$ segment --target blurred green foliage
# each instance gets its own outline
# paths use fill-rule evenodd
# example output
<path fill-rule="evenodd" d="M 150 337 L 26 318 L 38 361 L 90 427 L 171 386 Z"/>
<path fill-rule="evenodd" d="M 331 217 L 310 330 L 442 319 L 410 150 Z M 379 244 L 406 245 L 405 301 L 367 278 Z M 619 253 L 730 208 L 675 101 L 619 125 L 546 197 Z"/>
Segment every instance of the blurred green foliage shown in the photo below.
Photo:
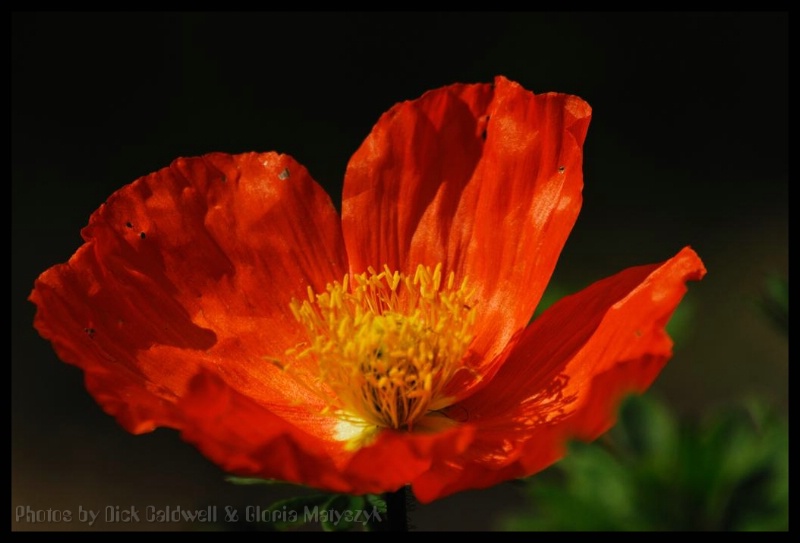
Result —
<path fill-rule="evenodd" d="M 788 308 L 789 302 L 788 279 L 777 276 L 772 276 L 765 283 L 763 294 L 761 300 L 761 306 L 764 312 L 778 329 L 788 336 Z"/>
<path fill-rule="evenodd" d="M 682 424 L 660 403 L 649 397 L 634 397 L 625 402 L 620 410 L 618 425 L 595 444 L 571 443 L 566 458 L 549 470 L 524 482 L 523 491 L 530 504 L 527 509 L 502 520 L 500 528 L 511 530 L 788 530 L 788 425 L 785 419 L 758 401 L 720 412 L 697 424 Z"/>

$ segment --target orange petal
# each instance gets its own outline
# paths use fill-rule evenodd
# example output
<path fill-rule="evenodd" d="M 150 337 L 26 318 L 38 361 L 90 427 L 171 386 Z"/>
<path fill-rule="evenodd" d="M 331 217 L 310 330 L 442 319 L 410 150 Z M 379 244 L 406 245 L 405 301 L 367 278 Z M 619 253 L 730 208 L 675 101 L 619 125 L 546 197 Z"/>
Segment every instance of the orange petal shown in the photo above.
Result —
<path fill-rule="evenodd" d="M 494 85 L 455 85 L 432 91 L 415 101 L 400 103 L 384 114 L 349 163 L 345 180 L 342 209 L 343 230 L 352 271 L 384 265 L 410 273 L 420 263 L 432 266 L 442 261 L 445 272 L 454 271 L 458 280 L 467 275 L 476 289 L 477 315 L 474 368 L 488 380 L 502 360 L 500 356 L 507 345 L 528 322 L 548 282 L 562 248 L 580 210 L 582 182 L 582 147 L 591 115 L 589 106 L 577 97 L 558 94 L 535 95 L 503 78 L 497 78 Z M 468 392 L 473 374 L 461 373 L 450 391 L 459 396 Z"/>
<path fill-rule="evenodd" d="M 672 341 L 663 329 L 686 290 L 685 281 L 702 279 L 706 269 L 694 251 L 687 248 L 663 264 L 631 268 L 597 283 L 551 307 L 527 329 L 492 382 L 451 410 L 452 415 L 478 426 L 478 435 L 467 453 L 455 463 L 438 463 L 415 483 L 415 492 L 421 501 L 428 501 L 463 489 L 489 486 L 507 479 L 529 475 L 546 467 L 563 455 L 566 440 L 574 437 L 591 441 L 613 426 L 618 401 L 626 394 L 647 389 L 671 355 Z"/>
<path fill-rule="evenodd" d="M 474 427 L 465 425 L 435 434 L 411 434 L 387 430 L 382 432 L 373 444 L 353 452 L 345 449 L 344 442 L 333 440 L 332 431 L 337 419 L 308 413 L 302 429 L 232 389 L 211 373 L 203 372 L 191 382 L 190 389 L 179 405 L 182 419 L 179 424 L 183 438 L 196 445 L 205 455 L 231 473 L 296 482 L 330 491 L 354 494 L 377 493 L 396 490 L 426 471 L 436 458 L 455 458 L 466 449 L 474 434 Z"/>
<path fill-rule="evenodd" d="M 91 218 L 82 234 L 86 242 L 67 263 L 49 269 L 39 277 L 30 298 L 38 307 L 34 326 L 50 341 L 61 358 L 85 370 L 88 389 L 103 407 L 130 431 L 140 432 L 175 423 L 174 403 L 184 394 L 189 379 L 205 366 L 238 390 L 268 404 L 290 404 L 289 399 L 320 403 L 265 358 L 280 358 L 288 347 L 294 346 L 301 334 L 288 306 L 291 297 L 305 297 L 307 284 L 321 290 L 329 280 L 342 276 L 347 270 L 338 216 L 328 196 L 298 163 L 286 155 L 253 153 L 235 156 L 216 154 L 174 161 L 169 167 L 142 178 L 115 193 Z"/>

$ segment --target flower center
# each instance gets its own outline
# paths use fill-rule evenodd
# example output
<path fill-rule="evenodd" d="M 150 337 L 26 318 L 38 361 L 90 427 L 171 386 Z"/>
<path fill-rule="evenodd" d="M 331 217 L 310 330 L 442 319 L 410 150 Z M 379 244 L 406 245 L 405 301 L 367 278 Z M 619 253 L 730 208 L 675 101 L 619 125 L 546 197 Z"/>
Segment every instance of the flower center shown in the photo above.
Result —
<path fill-rule="evenodd" d="M 289 351 L 300 358 L 311 357 L 318 363 L 320 381 L 335 393 L 336 399 L 330 404 L 346 417 L 354 417 L 369 425 L 398 429 L 413 429 L 414 423 L 430 412 L 448 406 L 452 401 L 444 395 L 445 386 L 456 372 L 465 368 L 464 355 L 471 340 L 475 314 L 465 280 L 456 287 L 452 271 L 443 283 L 440 263 L 435 269 L 419 265 L 413 277 L 386 268 L 379 273 L 370 267 L 367 273 L 345 276 L 341 283 L 328 284 L 326 291 L 317 295 L 309 288 L 308 301 L 291 301 L 291 308 L 296 318 L 308 331 L 309 343 Z"/>

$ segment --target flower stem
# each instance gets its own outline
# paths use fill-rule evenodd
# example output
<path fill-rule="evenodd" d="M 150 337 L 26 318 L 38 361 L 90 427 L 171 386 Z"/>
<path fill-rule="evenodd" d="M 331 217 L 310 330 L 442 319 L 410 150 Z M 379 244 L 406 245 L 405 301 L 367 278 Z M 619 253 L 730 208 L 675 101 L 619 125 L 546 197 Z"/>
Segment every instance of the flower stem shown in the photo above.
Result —
<path fill-rule="evenodd" d="M 397 532 L 407 532 L 409 528 L 408 524 L 407 499 L 406 487 L 404 486 L 394 492 L 388 492 L 383 494 L 383 498 L 386 504 L 386 512 L 387 518 L 385 522 L 378 524 L 377 528 L 382 531 Z"/>

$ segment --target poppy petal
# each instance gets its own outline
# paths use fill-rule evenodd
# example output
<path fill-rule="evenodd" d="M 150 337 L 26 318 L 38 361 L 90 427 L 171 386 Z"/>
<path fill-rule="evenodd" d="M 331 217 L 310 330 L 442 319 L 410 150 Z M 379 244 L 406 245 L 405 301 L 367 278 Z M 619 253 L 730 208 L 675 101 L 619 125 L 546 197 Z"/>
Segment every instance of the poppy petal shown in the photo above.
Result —
<path fill-rule="evenodd" d="M 174 405 L 200 367 L 210 368 L 236 389 L 270 405 L 289 405 L 307 401 L 312 408 L 322 402 L 270 362 L 300 341 L 300 330 L 288 306 L 292 297 L 305 297 L 307 285 L 321 290 L 330 279 L 346 273 L 345 256 L 338 216 L 328 196 L 293 158 L 273 153 L 230 156 L 220 153 L 180 160 L 117 191 L 91 218 L 82 234 L 86 242 L 67 263 L 48 269 L 38 279 L 30 298 L 38 307 L 34 326 L 52 343 L 60 358 L 85 370 L 87 387 L 101 405 L 130 431 L 137 433 L 176 423 Z"/>
<path fill-rule="evenodd" d="M 385 265 L 408 273 L 421 263 L 432 266 L 442 261 L 445 271 L 454 271 L 458 281 L 467 276 L 476 289 L 477 311 L 473 346 L 474 368 L 487 382 L 502 360 L 501 353 L 529 320 L 545 288 L 581 205 L 582 173 L 582 148 L 591 115 L 590 107 L 577 97 L 560 94 L 535 95 L 500 76 L 493 85 L 455 85 L 426 93 L 416 101 L 400 103 L 384 115 L 351 160 L 346 171 L 342 209 L 343 230 L 352 271 Z M 450 387 L 457 397 L 467 394 L 474 384 L 472 374 L 463 371 Z"/>
<path fill-rule="evenodd" d="M 385 429 L 371 445 L 352 451 L 346 450 L 343 442 L 332 440 L 330 430 L 336 419 L 332 417 L 316 419 L 317 428 L 309 432 L 285 420 L 251 399 L 238 393 L 210 372 L 204 371 L 192 380 L 188 392 L 180 403 L 182 437 L 195 445 L 209 458 L 231 473 L 296 482 L 331 491 L 354 494 L 377 493 L 398 489 L 426 471 L 434 459 L 458 456 L 465 451 L 474 436 L 474 426 L 464 425 L 434 434 L 412 434 Z"/>
<path fill-rule="evenodd" d="M 693 250 L 686 248 L 661 265 L 635 267 L 598 282 L 578 293 L 563 299 L 543 313 L 525 332 L 492 382 L 451 410 L 453 414 L 478 426 L 478 435 L 468 452 L 455 463 L 439 463 L 416 483 L 415 492 L 423 502 L 466 488 L 485 487 L 507 479 L 529 475 L 546 467 L 563 455 L 566 440 L 573 438 L 592 440 L 610 428 L 615 419 L 615 409 L 624 394 L 642 392 L 650 385 L 672 354 L 672 341 L 663 329 L 686 290 L 685 281 L 701 279 L 706 270 Z"/>

